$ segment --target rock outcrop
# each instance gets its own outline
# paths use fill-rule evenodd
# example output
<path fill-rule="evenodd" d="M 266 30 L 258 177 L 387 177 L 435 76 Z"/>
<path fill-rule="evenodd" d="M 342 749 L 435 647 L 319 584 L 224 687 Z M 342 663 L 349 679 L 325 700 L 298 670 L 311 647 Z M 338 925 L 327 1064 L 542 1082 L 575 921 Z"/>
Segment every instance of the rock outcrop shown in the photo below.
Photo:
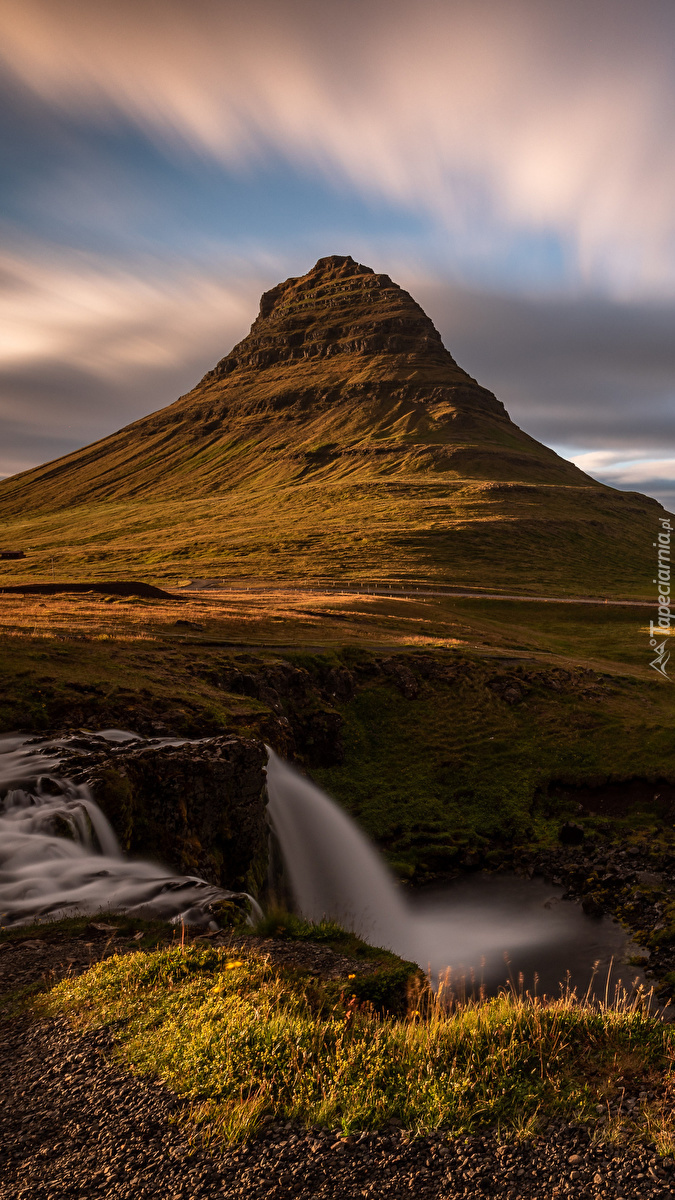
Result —
<path fill-rule="evenodd" d="M 427 365 L 433 364 L 456 375 L 458 380 L 469 386 L 478 386 L 467 374 L 459 369 L 430 319 L 409 294 L 384 274 L 377 274 L 370 268 L 357 263 L 349 256 L 331 256 L 319 260 L 313 269 L 301 278 L 290 278 L 262 295 L 259 315 L 248 334 L 205 378 L 222 378 L 236 370 L 259 370 L 270 366 L 344 355 L 405 355 L 412 358 L 421 357 Z M 504 415 L 504 407 L 492 397 L 495 412 Z M 479 389 L 486 399 L 491 395 Z"/>
<path fill-rule="evenodd" d="M 180 873 L 197 876 L 228 889 L 258 893 L 266 877 L 268 832 L 265 814 L 265 747 L 255 739 L 224 736 L 175 745 L 137 741 L 114 745 L 99 738 L 76 735 L 66 740 L 60 771 L 78 783 L 88 783 L 97 802 L 110 821 L 125 853 L 152 858 Z"/>

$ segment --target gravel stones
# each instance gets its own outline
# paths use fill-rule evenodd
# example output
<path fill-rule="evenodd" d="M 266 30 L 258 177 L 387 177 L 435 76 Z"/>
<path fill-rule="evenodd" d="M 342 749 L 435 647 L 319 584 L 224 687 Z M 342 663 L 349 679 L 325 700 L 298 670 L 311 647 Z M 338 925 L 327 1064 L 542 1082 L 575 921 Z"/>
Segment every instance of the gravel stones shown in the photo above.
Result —
<path fill-rule="evenodd" d="M 396 1200 L 463 1200 L 498 1197 L 502 1200 L 637 1200 L 675 1196 L 674 1164 L 647 1148 L 627 1149 L 592 1144 L 592 1130 L 561 1125 L 550 1127 L 545 1137 L 501 1145 L 493 1135 L 450 1139 L 440 1133 L 416 1140 L 395 1120 L 378 1133 L 357 1132 L 343 1138 L 338 1131 L 269 1122 L 250 1143 L 224 1150 L 206 1148 L 196 1139 L 189 1123 L 190 1103 L 151 1078 L 137 1078 L 115 1062 L 114 1029 L 77 1034 L 64 1019 L 41 1021 L 5 1016 L 0 1043 L 0 1072 L 3 1082 L 3 1102 L 0 1106 L 0 1200 L 87 1200 L 97 1196 L 128 1200 L 151 1196 L 167 1200 L 281 1200 L 286 1198 L 338 1200 L 386 1196 Z M 3 991 L 37 979 L 48 966 L 53 976 L 79 970 L 113 950 L 112 944 L 66 941 L 56 945 L 29 939 L 6 948 L 0 956 Z M 300 949 L 330 976 L 345 963 L 328 948 L 272 943 L 285 954 Z M 262 941 L 254 950 L 264 953 L 270 944 Z"/>
<path fill-rule="evenodd" d="M 36 938 L 0 941 L 0 1018 L 7 1010 L 7 995 L 38 982 L 44 981 L 55 982 L 66 975 L 82 973 L 97 961 L 119 952 L 120 942 L 87 935 L 82 938 L 52 940 Z"/>
<path fill-rule="evenodd" d="M 265 959 L 276 966 L 300 971 L 326 979 L 345 979 L 370 976 L 379 966 L 379 961 L 370 959 L 365 961 L 340 954 L 329 947 L 309 941 L 305 942 L 248 936 L 243 940 L 236 937 L 214 936 L 210 944 L 225 947 L 235 955 L 253 953 L 257 957 Z"/>
<path fill-rule="evenodd" d="M 493 1137 L 447 1140 L 439 1135 L 414 1141 L 397 1126 L 375 1135 L 364 1133 L 343 1139 L 331 1131 L 298 1129 L 287 1123 L 271 1125 L 251 1143 L 217 1154 L 191 1142 L 183 1122 L 189 1106 L 162 1086 L 121 1072 L 110 1060 L 112 1045 L 108 1034 L 74 1035 L 62 1021 L 16 1027 L 13 1052 L 4 1039 L 0 1059 L 8 1097 L 0 1115 L 0 1133 L 6 1159 L 0 1196 L 4 1200 L 101 1195 L 129 1199 L 144 1196 L 217 1198 L 316 1196 L 341 1200 L 360 1196 L 425 1197 L 452 1200 L 468 1197 L 542 1198 L 622 1197 L 626 1199 L 674 1195 L 671 1169 L 647 1151 L 617 1153 L 590 1146 L 587 1134 L 561 1126 L 546 1139 L 500 1146 Z"/>

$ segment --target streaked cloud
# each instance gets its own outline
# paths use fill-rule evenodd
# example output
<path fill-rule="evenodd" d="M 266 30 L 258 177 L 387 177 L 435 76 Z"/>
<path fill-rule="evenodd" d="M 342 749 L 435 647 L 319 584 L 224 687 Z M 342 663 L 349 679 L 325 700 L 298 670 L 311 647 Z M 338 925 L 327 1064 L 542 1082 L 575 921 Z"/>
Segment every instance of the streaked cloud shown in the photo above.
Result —
<path fill-rule="evenodd" d="M 232 280 L 232 268 L 229 264 L 229 286 L 216 270 L 199 272 L 195 263 L 138 261 L 132 266 L 84 255 L 66 256 L 33 249 L 31 256 L 0 256 L 0 322 L 4 331 L 0 340 L 0 369 L 15 368 L 22 364 L 36 365 L 45 360 L 66 363 L 102 377 L 122 378 L 132 370 L 177 368 L 200 347 L 245 331 L 254 296 L 245 297 Z"/>
<path fill-rule="evenodd" d="M 189 261 L 143 260 L 125 264 L 99 256 L 60 254 L 43 246 L 34 246 L 22 256 L 5 254 L 0 260 L 0 417 L 3 431 L 0 476 L 14 473 L 102 436 L 148 412 L 170 403 L 186 390 L 247 331 L 257 309 L 262 283 L 252 270 L 242 279 L 239 263 L 228 262 L 226 267 L 214 257 L 209 269 Z"/>
<path fill-rule="evenodd" d="M 0 211 L 0 276 L 0 416 L 3 432 L 0 475 L 52 458 L 177 398 L 248 330 L 261 291 L 329 253 L 350 253 L 406 286 L 430 313 L 457 360 L 501 397 L 516 422 L 608 483 L 675 498 L 673 479 L 675 374 L 675 144 L 671 130 L 675 96 L 675 9 L 669 0 L 501 0 L 316 0 L 174 0 L 0 0 L 0 70 L 6 183 Z"/>
<path fill-rule="evenodd" d="M 626 490 L 640 490 L 654 496 L 672 510 L 675 505 L 675 472 L 671 464 L 675 451 L 675 338 L 675 304 L 650 302 L 628 304 L 601 297 L 517 297 L 420 281 L 416 294 L 434 316 L 438 328 L 462 365 L 502 399 L 510 414 L 520 426 L 601 481 Z"/>
<path fill-rule="evenodd" d="M 506 238 L 522 244 L 531 232 L 546 231 L 556 240 L 567 285 L 606 289 L 618 296 L 675 293 L 675 144 L 669 133 L 675 92 L 673 60 L 675 9 L 663 0 L 645 0 L 638 10 L 629 0 L 506 0 L 502 2 L 343 0 L 338 10 L 326 0 L 250 0 L 245 7 L 230 0 L 112 0 L 101 6 L 78 0 L 1 0 L 0 43 L 7 70 L 27 88 L 58 109 L 104 125 L 120 117 L 135 123 L 171 153 L 207 155 L 239 171 L 254 170 L 271 152 L 341 183 L 427 213 L 444 236 L 488 257 Z"/>
<path fill-rule="evenodd" d="M 619 454 L 608 451 L 602 451 L 575 455 L 572 460 L 583 470 L 607 485 L 626 490 L 633 490 L 653 495 L 671 511 L 675 508 L 675 456 L 668 458 L 649 458 L 622 460 Z"/>

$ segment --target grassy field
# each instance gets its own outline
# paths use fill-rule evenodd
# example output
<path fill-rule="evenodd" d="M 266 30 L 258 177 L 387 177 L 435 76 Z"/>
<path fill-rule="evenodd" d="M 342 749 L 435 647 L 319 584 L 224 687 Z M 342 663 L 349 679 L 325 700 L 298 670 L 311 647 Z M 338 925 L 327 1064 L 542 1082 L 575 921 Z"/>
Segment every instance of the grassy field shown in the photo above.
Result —
<path fill-rule="evenodd" d="M 0 637 L 60 642 L 75 657 L 82 646 L 113 642 L 119 650 L 133 643 L 148 643 L 158 655 L 177 647 L 191 648 L 194 654 L 200 645 L 252 646 L 261 649 L 314 647 L 332 649 L 350 645 L 373 648 L 458 648 L 496 654 L 514 651 L 566 665 L 582 664 L 649 679 L 648 608 L 639 606 L 557 604 L 528 601 L 465 599 L 454 597 L 396 597 L 325 592 L 300 586 L 254 585 L 227 589 L 173 592 L 169 599 L 106 597 L 93 592 L 50 595 L 0 593 Z"/>
<path fill-rule="evenodd" d="M 219 578 L 227 584 L 258 579 L 285 584 L 301 581 L 357 582 L 361 581 L 474 587 L 533 595 L 652 598 L 653 544 L 663 510 L 609 489 L 521 486 L 499 485 L 466 480 L 442 486 L 438 481 L 366 480 L 361 484 L 350 478 L 331 485 L 306 482 L 277 491 L 273 479 L 268 487 L 196 499 L 145 499 L 79 504 L 54 512 L 25 512 L 2 519 L 2 548 L 26 551 L 25 559 L 0 564 L 0 584 L 69 579 L 143 579 L 169 588 L 194 578 Z"/>
<path fill-rule="evenodd" d="M 79 1028 L 114 1025 L 119 1057 L 133 1072 L 157 1077 L 191 1101 L 189 1123 L 207 1141 L 236 1142 L 251 1137 L 265 1119 L 276 1118 L 352 1131 L 382 1128 L 394 1117 L 413 1135 L 441 1129 L 454 1136 L 496 1126 L 505 1137 L 531 1134 L 555 1118 L 598 1123 L 598 1108 L 608 1113 L 597 1134 L 605 1140 L 638 1136 L 654 1141 L 663 1154 L 674 1146 L 672 1085 L 675 1045 L 672 1029 L 649 1017 L 641 1001 L 591 1005 L 570 994 L 548 1002 L 507 992 L 492 1000 L 446 1004 L 422 985 L 411 992 L 405 1017 L 381 1016 L 351 993 L 350 980 L 329 984 L 294 971 L 277 969 L 255 957 L 236 957 L 225 950 L 188 946 L 113 957 L 75 979 L 65 980 L 35 1002 L 39 1015 L 65 1015 Z M 641 1091 L 644 1097 L 630 1116 L 619 1104 L 623 1093 Z"/>
<path fill-rule="evenodd" d="M 526 701 L 512 707 L 491 691 L 482 663 L 464 672 L 454 686 L 424 684 L 415 700 L 405 699 L 396 688 L 373 683 L 342 708 L 345 722 L 345 754 L 342 763 L 312 770 L 313 777 L 348 808 L 386 851 L 397 871 L 418 881 L 463 864 L 478 851 L 487 863 L 500 861 L 507 847 L 555 840 L 562 819 L 577 819 L 577 805 L 573 799 L 564 805 L 552 798 L 558 783 L 570 786 L 640 777 L 654 780 L 675 774 L 675 747 L 672 733 L 665 725 L 668 713 L 661 690 L 638 687 L 630 681 L 586 697 L 573 690 L 550 694 L 547 676 L 530 675 Z"/>
<path fill-rule="evenodd" d="M 456 869 L 476 853 L 489 864 L 517 846 L 553 840 L 562 818 L 577 814 L 574 802 L 554 800 L 555 786 L 620 780 L 675 778 L 671 686 L 647 667 L 644 609 L 449 599 L 412 600 L 263 589 L 183 594 L 171 599 L 108 600 L 97 595 L 38 597 L 0 596 L 0 730 L 114 727 L 194 736 L 229 732 L 273 739 L 279 711 L 297 732 L 296 750 L 300 763 L 361 822 L 402 877 L 419 882 Z M 232 689 L 232 671 L 264 682 L 284 663 L 300 673 L 306 695 L 297 703 L 282 691 L 275 711 L 264 688 Z M 340 746 L 318 757 L 310 723 L 326 713 L 340 729 Z M 351 694 L 333 697 L 324 682 L 332 669 L 349 671 Z M 635 829 L 660 824 L 663 814 L 634 812 Z"/>

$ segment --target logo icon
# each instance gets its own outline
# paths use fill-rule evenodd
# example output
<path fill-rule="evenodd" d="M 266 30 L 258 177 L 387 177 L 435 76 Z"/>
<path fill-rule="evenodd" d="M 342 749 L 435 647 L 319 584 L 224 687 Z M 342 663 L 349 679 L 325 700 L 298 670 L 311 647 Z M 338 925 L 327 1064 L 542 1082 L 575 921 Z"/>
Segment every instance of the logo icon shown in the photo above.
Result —
<path fill-rule="evenodd" d="M 670 679 L 666 671 L 666 667 L 670 657 L 670 652 L 667 646 L 667 638 L 656 647 L 656 658 L 648 664 L 665 678 Z M 654 641 L 649 644 L 656 645 Z"/>

